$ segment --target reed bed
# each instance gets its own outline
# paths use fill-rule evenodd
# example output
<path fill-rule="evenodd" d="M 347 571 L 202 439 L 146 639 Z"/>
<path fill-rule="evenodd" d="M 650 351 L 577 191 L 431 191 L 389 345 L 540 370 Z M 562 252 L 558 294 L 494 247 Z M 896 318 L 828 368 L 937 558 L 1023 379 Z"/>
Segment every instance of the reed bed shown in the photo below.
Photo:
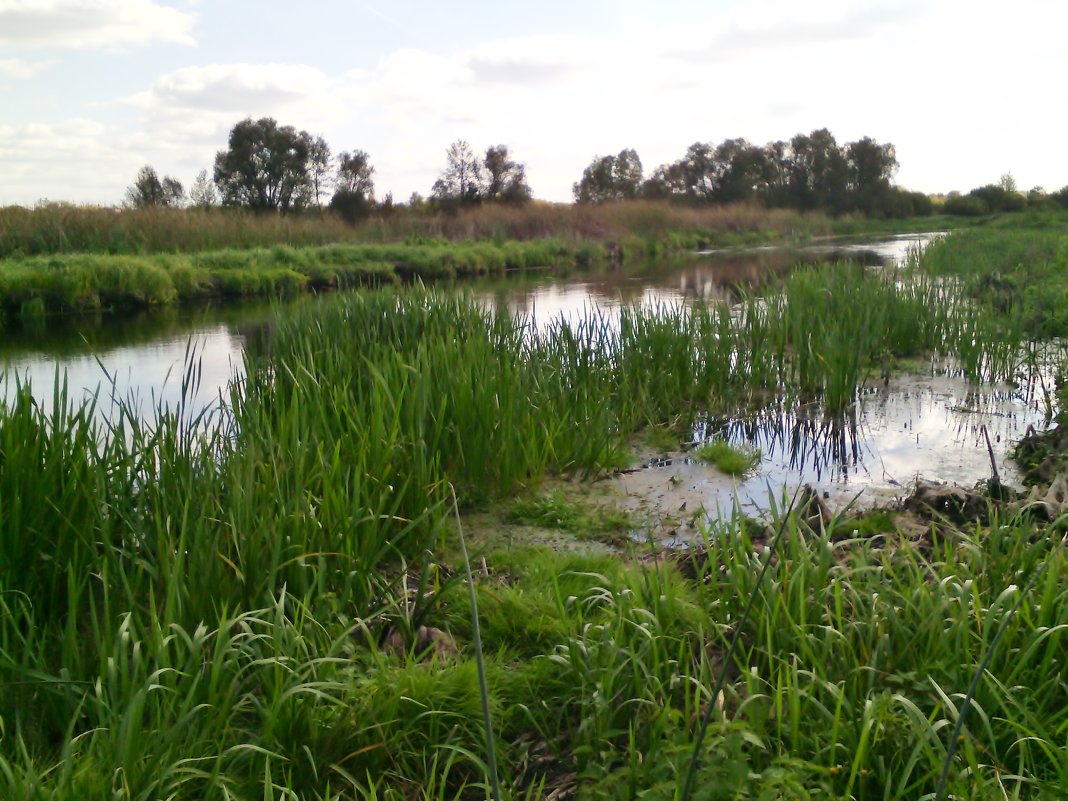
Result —
<path fill-rule="evenodd" d="M 676 247 L 723 245 L 771 237 L 819 235 L 832 232 L 833 223 L 821 214 L 801 214 L 788 210 L 767 209 L 750 204 L 697 207 L 659 201 L 629 201 L 600 205 L 577 206 L 536 201 L 518 206 L 486 204 L 447 213 L 421 208 L 401 208 L 375 216 L 353 227 L 328 212 L 286 215 L 256 214 L 236 209 L 120 209 L 52 203 L 30 209 L 14 206 L 0 207 L 0 258 L 77 253 L 128 255 L 256 248 L 285 245 L 306 247 L 341 243 L 400 242 L 418 239 L 520 241 L 551 238 L 621 243 L 674 241 Z"/>
<path fill-rule="evenodd" d="M 1055 221 L 1040 217 L 1025 217 L 1017 227 L 976 228 L 955 232 L 932 242 L 926 250 L 915 258 L 917 265 L 930 275 L 946 276 L 958 281 L 982 312 L 1015 320 L 1030 339 L 1046 339 L 1065 336 L 1068 326 L 1068 241 L 1063 218 L 1058 216 Z"/>
<path fill-rule="evenodd" d="M 465 509 L 511 498 L 551 474 L 596 476 L 628 462 L 627 438 L 642 427 L 694 419 L 714 408 L 812 397 L 838 409 L 884 355 L 976 346 L 975 370 L 996 379 L 996 330 L 960 322 L 970 307 L 946 285 L 842 266 L 792 275 L 778 292 L 727 306 L 635 308 L 541 329 L 458 296 L 415 289 L 340 295 L 277 320 L 218 412 L 160 408 L 146 418 L 128 401 L 102 426 L 91 405 L 72 407 L 61 384 L 46 415 L 24 387 L 0 413 L 0 684 L 0 797 L 16 799 L 309 799 L 485 797 L 488 786 L 470 604 L 450 569 L 452 488 Z M 934 791 L 963 692 L 1003 621 L 1002 649 L 990 657 L 950 782 L 959 798 L 1056 797 L 1068 792 L 1063 633 L 1067 629 L 1063 550 L 1051 533 L 1022 516 L 976 531 L 878 550 L 863 542 L 834 543 L 789 517 L 783 546 L 758 589 L 755 580 L 765 565 L 740 518 L 709 531 L 710 547 L 686 560 L 561 555 L 530 548 L 487 554 L 477 589 L 486 678 L 502 782 L 509 797 L 541 798 L 559 790 L 588 798 L 674 797 L 680 789 L 709 690 L 725 668 L 728 688 L 701 750 L 699 785 L 731 798 L 915 798 Z M 759 595 L 732 664 L 721 661 L 748 597 Z M 423 626 L 451 632 L 461 653 L 419 645 Z M 1009 617 L 1024 576 L 1048 562 L 1044 576 Z M 193 353 L 181 382 L 189 398 L 199 375 Z"/>

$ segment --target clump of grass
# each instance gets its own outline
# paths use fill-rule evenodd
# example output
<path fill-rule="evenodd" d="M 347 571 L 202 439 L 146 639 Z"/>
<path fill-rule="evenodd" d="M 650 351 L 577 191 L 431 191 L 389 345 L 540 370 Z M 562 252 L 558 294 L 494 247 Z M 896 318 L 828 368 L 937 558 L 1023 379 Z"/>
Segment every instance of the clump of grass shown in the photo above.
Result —
<path fill-rule="evenodd" d="M 832 538 L 837 538 L 854 536 L 861 537 L 868 537 L 878 534 L 889 533 L 895 531 L 895 522 L 893 514 L 885 510 L 874 510 L 855 517 L 838 519 L 832 530 Z"/>
<path fill-rule="evenodd" d="M 722 439 L 715 439 L 699 446 L 692 451 L 694 457 L 700 460 L 716 466 L 719 470 L 732 476 L 740 476 L 753 470 L 759 465 L 761 458 L 761 452 L 757 449 L 735 446 Z"/>
<path fill-rule="evenodd" d="M 555 529 L 580 535 L 633 531 L 639 524 L 633 514 L 612 505 L 595 506 L 581 501 L 568 499 L 562 491 L 558 489 L 539 495 L 517 499 L 506 509 L 505 518 L 507 522 Z"/>

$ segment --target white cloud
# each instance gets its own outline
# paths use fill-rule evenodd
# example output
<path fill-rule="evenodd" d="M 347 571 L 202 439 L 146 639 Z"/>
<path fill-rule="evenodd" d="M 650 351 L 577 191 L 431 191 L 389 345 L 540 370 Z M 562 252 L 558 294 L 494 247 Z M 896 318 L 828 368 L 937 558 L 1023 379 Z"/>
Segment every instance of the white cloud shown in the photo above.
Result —
<path fill-rule="evenodd" d="M 161 76 L 149 90 L 122 100 L 128 105 L 151 110 L 220 112 L 229 115 L 256 115 L 310 98 L 324 97 L 330 80 L 321 71 L 305 65 L 267 64 L 217 64 L 183 69 Z"/>
<path fill-rule="evenodd" d="M 118 130 L 91 119 L 74 118 L 55 123 L 32 123 L 20 125 L 0 125 L 0 174 L 4 175 L 4 202 L 15 201 L 29 203 L 44 197 L 60 200 L 103 202 L 119 199 L 121 188 L 114 187 L 115 175 L 134 175 L 139 166 L 136 155 L 126 152 L 118 145 Z"/>
<path fill-rule="evenodd" d="M 0 59 L 0 75 L 8 76 L 20 79 L 27 79 L 33 77 L 51 66 L 53 62 L 48 61 L 30 62 L 20 59 Z"/>
<path fill-rule="evenodd" d="M 150 0 L 0 0 L 0 46 L 86 48 L 119 47 L 165 42 L 189 45 L 195 44 L 191 31 L 195 20 L 193 15 Z"/>

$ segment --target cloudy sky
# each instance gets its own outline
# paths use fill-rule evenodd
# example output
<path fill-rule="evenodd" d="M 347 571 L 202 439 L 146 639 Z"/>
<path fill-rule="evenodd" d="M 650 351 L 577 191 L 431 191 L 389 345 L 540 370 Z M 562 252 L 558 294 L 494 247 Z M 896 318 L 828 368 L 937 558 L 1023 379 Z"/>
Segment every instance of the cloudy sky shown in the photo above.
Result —
<path fill-rule="evenodd" d="M 1020 187 L 1068 185 L 1068 159 L 1062 147 L 1068 130 L 1068 4 L 1052 0 L 872 0 L 540 0 L 523 4 L 495 0 L 171 0 L 0 0 L 0 205 L 45 199 L 115 204 L 144 163 L 189 185 L 198 171 L 209 167 L 235 121 L 263 115 L 325 137 L 334 150 L 366 149 L 375 165 L 378 195 L 428 194 L 450 142 L 463 137 L 478 149 L 504 143 L 526 167 L 536 197 L 569 201 L 571 185 L 594 156 L 635 147 L 647 171 L 680 157 L 690 143 L 742 136 L 758 144 L 827 126 L 842 143 L 866 136 L 897 146 L 900 186 L 930 192 L 970 189 L 1012 171 Z"/>

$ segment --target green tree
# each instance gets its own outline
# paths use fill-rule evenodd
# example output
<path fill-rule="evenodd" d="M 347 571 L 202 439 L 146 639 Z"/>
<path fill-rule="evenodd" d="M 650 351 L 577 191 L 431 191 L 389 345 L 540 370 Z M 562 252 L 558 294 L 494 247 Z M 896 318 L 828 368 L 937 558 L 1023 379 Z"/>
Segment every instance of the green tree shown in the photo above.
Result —
<path fill-rule="evenodd" d="M 370 163 L 368 153 L 359 150 L 339 154 L 337 171 L 335 181 L 336 190 L 330 202 L 330 208 L 351 224 L 369 216 L 374 204 L 374 187 L 373 178 L 374 168 Z"/>
<path fill-rule="evenodd" d="M 248 117 L 234 126 L 229 135 L 228 149 L 217 153 L 214 168 L 214 179 L 221 192 L 224 205 L 285 212 L 306 205 L 310 198 L 309 187 L 309 165 L 312 137 L 305 131 L 298 132 L 291 126 L 281 126 L 272 118 L 262 118 L 255 121 Z"/>
<path fill-rule="evenodd" d="M 847 145 L 846 150 L 849 173 L 849 189 L 852 196 L 853 207 L 868 215 L 884 214 L 888 212 L 891 199 L 891 179 L 898 166 L 895 149 L 892 144 L 880 144 L 868 136 L 860 140 Z"/>
<path fill-rule="evenodd" d="M 532 196 L 525 174 L 525 166 L 511 159 L 506 145 L 490 146 L 486 152 L 483 165 L 485 179 L 483 197 L 487 200 L 520 203 L 530 200 Z"/>
<path fill-rule="evenodd" d="M 338 165 L 335 180 L 336 191 L 352 194 L 360 194 L 370 200 L 374 200 L 374 186 L 373 177 L 375 169 L 371 164 L 367 153 L 361 150 L 355 150 L 350 152 L 346 151 L 341 152 L 338 157 Z"/>
<path fill-rule="evenodd" d="M 164 207 L 180 207 L 184 201 L 184 189 L 181 183 L 172 177 L 166 176 L 161 180 L 152 166 L 146 165 L 139 170 L 133 185 L 126 190 L 126 203 L 135 208 Z"/>
<path fill-rule="evenodd" d="M 209 177 L 206 169 L 199 172 L 195 178 L 189 193 L 190 201 L 193 207 L 202 209 L 206 208 L 210 208 L 218 205 L 218 193 L 212 181 Z"/>
<path fill-rule="evenodd" d="M 433 200 L 449 204 L 457 203 L 461 204 L 474 203 L 481 199 L 483 187 L 482 165 L 470 145 L 464 140 L 457 140 L 446 150 L 447 166 L 433 186 L 431 196 Z"/>
<path fill-rule="evenodd" d="M 720 202 L 728 202 L 752 199 L 758 192 L 762 192 L 767 182 L 767 155 L 764 149 L 753 145 L 743 138 L 727 139 L 716 148 L 713 161 L 717 178 L 714 195 L 715 199 Z"/>
<path fill-rule="evenodd" d="M 330 147 L 322 136 L 317 136 L 309 140 L 308 167 L 308 184 L 310 200 L 320 209 L 322 208 L 322 199 L 328 192 L 333 181 L 332 166 L 332 156 Z"/>
<path fill-rule="evenodd" d="M 797 134 L 790 142 L 790 173 L 788 194 L 792 205 L 801 210 L 823 209 L 837 214 L 849 208 L 849 194 L 848 190 L 849 170 L 846 156 L 838 146 L 834 136 L 825 128 L 814 131 L 810 135 Z"/>
<path fill-rule="evenodd" d="M 573 195 L 577 203 L 600 203 L 613 200 L 629 199 L 638 197 L 642 189 L 642 165 L 637 153 L 632 149 L 625 149 L 615 156 L 595 157 L 589 166 L 585 169 L 581 180 L 573 186 Z"/>

